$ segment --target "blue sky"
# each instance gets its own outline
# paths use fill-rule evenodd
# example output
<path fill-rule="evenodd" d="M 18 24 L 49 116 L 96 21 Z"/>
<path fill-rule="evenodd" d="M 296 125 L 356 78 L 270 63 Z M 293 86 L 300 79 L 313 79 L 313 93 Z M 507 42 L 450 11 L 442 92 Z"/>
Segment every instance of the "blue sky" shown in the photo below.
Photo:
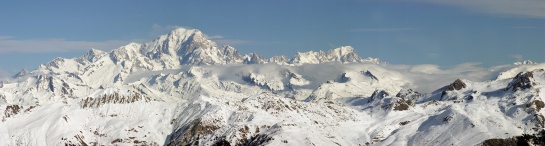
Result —
<path fill-rule="evenodd" d="M 146 42 L 177 27 L 198 28 L 218 43 L 232 45 L 243 53 L 255 52 L 266 56 L 281 55 L 293 56 L 297 51 L 326 50 L 345 45 L 353 46 L 362 57 L 376 57 L 393 64 L 436 64 L 447 68 L 458 64 L 470 62 L 479 62 L 485 67 L 506 64 L 527 59 L 545 63 L 545 0 L 459 0 L 455 1 L 441 0 L 391 0 L 375 1 L 371 0 L 307 1 L 142 1 L 55 1 L 49 1 L 0 1 L 0 74 L 12 74 L 23 68 L 32 69 L 57 57 L 71 58 L 83 55 L 91 48 L 111 50 L 129 42 Z"/>

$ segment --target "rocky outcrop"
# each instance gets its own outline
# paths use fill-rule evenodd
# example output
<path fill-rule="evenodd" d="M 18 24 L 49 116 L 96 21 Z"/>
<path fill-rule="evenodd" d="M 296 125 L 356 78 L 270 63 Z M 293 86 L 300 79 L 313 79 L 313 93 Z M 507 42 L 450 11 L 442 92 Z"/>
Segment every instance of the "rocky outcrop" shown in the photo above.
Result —
<path fill-rule="evenodd" d="M 249 139 L 247 139 L 249 140 L 241 145 L 250 146 L 259 146 L 263 145 L 272 140 L 274 139 L 269 136 L 265 134 L 258 134 L 254 136 Z"/>
<path fill-rule="evenodd" d="M 510 138 L 501 139 L 497 138 L 485 140 L 482 145 L 483 146 L 530 146 L 534 145 L 537 146 L 541 146 L 545 144 L 545 131 L 542 131 L 537 134 L 524 134 L 520 136 L 517 136 Z"/>
<path fill-rule="evenodd" d="M 393 107 L 393 110 L 398 111 L 408 110 L 409 108 L 410 107 L 415 105 L 416 100 L 418 100 L 421 95 L 421 94 L 411 89 L 402 89 L 392 100 L 391 106 Z"/>
<path fill-rule="evenodd" d="M 369 71 L 368 70 L 366 71 L 361 71 L 361 74 L 374 80 L 378 81 L 378 78 Z"/>
<path fill-rule="evenodd" d="M 505 90 L 509 90 L 518 91 L 528 89 L 537 84 L 534 82 L 533 81 L 533 72 L 521 72 L 514 77 Z"/>
<path fill-rule="evenodd" d="M 389 96 L 389 93 L 385 92 L 387 91 L 381 90 L 375 90 L 368 101 L 368 103 L 371 102 L 383 99 L 388 96 Z"/>
<path fill-rule="evenodd" d="M 263 56 L 253 53 L 250 54 L 246 56 L 245 55 L 244 64 L 263 64 L 264 62 L 263 58 L 264 58 Z"/>
<path fill-rule="evenodd" d="M 447 89 L 448 91 L 457 90 L 461 90 L 462 88 L 466 88 L 466 85 L 462 80 L 458 79 L 456 80 L 451 84 L 449 85 Z"/>
<path fill-rule="evenodd" d="M 346 73 L 342 73 L 340 76 L 339 74 L 339 77 L 334 81 L 340 83 L 345 83 L 350 81 L 351 79 L 352 78 L 348 77 Z"/>
<path fill-rule="evenodd" d="M 3 122 L 7 120 L 7 118 L 13 117 L 19 114 L 24 113 L 32 112 L 32 108 L 33 109 L 40 105 L 35 105 L 27 106 L 26 110 L 23 106 L 19 105 L 13 104 L 11 105 L 7 105 L 4 111 L 4 116 L 3 116 L 1 121 Z"/>
<path fill-rule="evenodd" d="M 413 101 L 409 99 L 399 98 L 394 98 L 392 99 L 391 108 L 392 106 L 394 111 L 400 111 L 407 110 L 410 108 L 408 107 L 414 106 L 415 103 Z"/>
<path fill-rule="evenodd" d="M 98 98 L 88 97 L 84 99 L 79 102 L 82 109 L 83 108 L 93 108 L 99 107 L 106 104 L 127 104 L 139 101 L 143 101 L 148 102 L 152 100 L 149 97 L 143 96 L 138 93 L 134 92 L 133 94 L 129 95 L 120 95 L 120 94 L 116 92 L 112 94 L 106 94 L 99 97 Z"/>
<path fill-rule="evenodd" d="M 221 127 L 215 126 L 217 125 L 206 124 L 202 122 L 201 123 L 201 119 L 194 119 L 192 122 L 186 125 L 179 129 L 171 135 L 170 141 L 166 144 L 164 144 L 169 146 L 188 145 L 199 145 L 199 138 L 207 135 L 211 133 L 220 128 Z"/>
<path fill-rule="evenodd" d="M 416 100 L 418 99 L 423 95 L 418 92 L 412 89 L 402 89 L 401 91 L 400 89 L 400 93 L 399 91 L 397 95 L 396 93 L 396 97 L 397 97 L 408 100 Z"/>
<path fill-rule="evenodd" d="M 17 114 L 21 111 L 22 108 L 23 110 L 23 107 L 18 105 L 9 105 L 7 106 L 6 107 L 6 108 L 4 112 L 4 117 L 7 118 L 8 118 Z"/>
<path fill-rule="evenodd" d="M 452 83 L 447 86 L 442 88 L 443 92 L 441 94 L 441 100 L 454 100 L 459 98 L 454 95 L 450 95 L 449 93 L 455 91 L 461 90 L 467 87 L 466 83 L 459 79 L 457 79 Z"/>

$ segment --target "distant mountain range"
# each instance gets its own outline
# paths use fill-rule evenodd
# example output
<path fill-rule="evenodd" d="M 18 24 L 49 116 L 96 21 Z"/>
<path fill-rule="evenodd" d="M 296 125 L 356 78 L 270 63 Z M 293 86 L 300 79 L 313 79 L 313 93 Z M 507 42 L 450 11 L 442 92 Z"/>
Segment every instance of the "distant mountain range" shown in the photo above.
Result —
<path fill-rule="evenodd" d="M 525 144 L 542 145 L 544 132 L 545 65 L 528 61 L 502 67 L 494 79 L 481 82 L 464 79 L 452 80 L 450 84 L 439 85 L 431 93 L 417 92 L 416 85 L 436 83 L 431 74 L 423 72 L 412 72 L 411 76 L 403 72 L 408 69 L 388 64 L 376 58 L 361 58 L 351 46 L 344 46 L 327 51 L 297 53 L 294 57 L 276 56 L 269 58 L 253 53 L 242 55 L 232 46 L 219 46 L 199 30 L 179 28 L 148 43 L 131 43 L 109 52 L 93 49 L 83 56 L 71 59 L 57 58 L 31 71 L 23 70 L 0 84 L 0 145 L 415 145 L 492 145 Z"/>

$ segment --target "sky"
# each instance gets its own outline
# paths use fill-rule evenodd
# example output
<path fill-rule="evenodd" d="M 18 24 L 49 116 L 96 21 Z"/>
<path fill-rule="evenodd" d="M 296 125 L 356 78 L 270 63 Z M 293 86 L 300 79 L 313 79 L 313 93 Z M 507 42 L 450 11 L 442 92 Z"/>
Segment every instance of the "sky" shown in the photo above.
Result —
<path fill-rule="evenodd" d="M 541 0 L 391 0 L 361 0 L 263 1 L 250 0 L 246 1 L 196 1 L 182 0 L 148 1 L 143 0 L 85 1 L 51 0 L 53 1 L 0 1 L 0 76 L 14 74 L 23 68 L 33 70 L 40 64 L 46 63 L 57 57 L 70 58 L 81 56 L 92 48 L 109 51 L 130 42 L 147 42 L 178 27 L 199 29 L 217 43 L 233 46 L 242 53 L 257 53 L 269 57 L 276 55 L 294 56 L 296 52 L 327 50 L 342 46 L 353 46 L 362 57 L 375 57 L 392 64 L 432 64 L 445 68 L 451 68 L 461 64 L 470 63 L 485 67 L 497 66 L 530 59 L 535 62 L 545 62 L 545 1 Z"/>

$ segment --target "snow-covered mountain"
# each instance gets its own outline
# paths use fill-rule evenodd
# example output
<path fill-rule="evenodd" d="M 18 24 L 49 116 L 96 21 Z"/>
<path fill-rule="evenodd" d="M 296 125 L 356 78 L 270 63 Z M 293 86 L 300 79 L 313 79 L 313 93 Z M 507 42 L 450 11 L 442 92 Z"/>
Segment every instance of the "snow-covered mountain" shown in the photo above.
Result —
<path fill-rule="evenodd" d="M 179 28 L 148 43 L 132 43 L 109 52 L 93 49 L 83 56 L 70 59 L 58 58 L 31 71 L 23 70 L 11 79 L 0 83 L 0 145 L 212 145 L 219 144 L 242 145 L 478 145 L 494 145 L 515 142 L 540 143 L 539 138 L 543 136 L 544 112 L 545 64 L 528 64 L 508 65 L 494 71 L 496 77 L 492 80 L 478 81 L 459 79 L 443 84 L 430 93 L 417 91 L 422 84 L 431 84 L 441 80 L 420 80 L 435 75 L 416 71 L 408 73 L 406 68 L 387 64 L 375 58 L 361 58 L 352 47 L 346 46 L 327 51 L 297 53 L 294 57 L 276 56 L 268 59 L 256 53 L 242 55 L 231 46 L 219 46 L 199 30 Z"/>
<path fill-rule="evenodd" d="M 520 65 L 535 64 L 540 64 L 536 62 L 532 62 L 531 60 L 525 60 L 525 61 L 512 63 L 515 65 Z"/>

